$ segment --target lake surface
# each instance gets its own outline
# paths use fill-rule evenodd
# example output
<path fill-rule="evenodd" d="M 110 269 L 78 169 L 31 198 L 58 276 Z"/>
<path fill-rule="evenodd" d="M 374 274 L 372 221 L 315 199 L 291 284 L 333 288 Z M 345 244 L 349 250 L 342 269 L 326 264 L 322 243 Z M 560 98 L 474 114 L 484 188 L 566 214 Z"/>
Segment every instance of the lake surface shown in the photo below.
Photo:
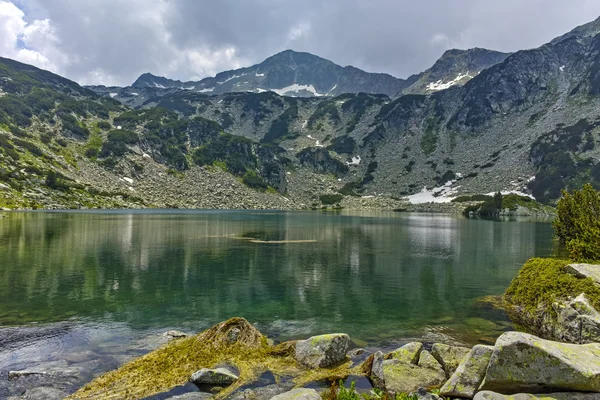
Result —
<path fill-rule="evenodd" d="M 336 331 L 348 333 L 359 345 L 374 346 L 415 338 L 469 343 L 490 342 L 511 326 L 505 315 L 481 299 L 488 295 L 501 295 L 524 262 L 532 256 L 548 256 L 554 253 L 551 223 L 528 221 L 504 222 L 466 219 L 459 216 L 386 213 L 343 213 L 183 211 L 115 211 L 111 212 L 52 212 L 12 213 L 0 221 L 0 332 L 28 332 L 22 345 L 10 340 L 11 353 L 0 352 L 0 368 L 26 366 L 28 362 L 59 361 L 66 352 L 85 351 L 114 356 L 108 364 L 120 364 L 119 355 L 146 351 L 144 340 L 172 328 L 194 333 L 235 315 L 244 317 L 278 341 Z"/>

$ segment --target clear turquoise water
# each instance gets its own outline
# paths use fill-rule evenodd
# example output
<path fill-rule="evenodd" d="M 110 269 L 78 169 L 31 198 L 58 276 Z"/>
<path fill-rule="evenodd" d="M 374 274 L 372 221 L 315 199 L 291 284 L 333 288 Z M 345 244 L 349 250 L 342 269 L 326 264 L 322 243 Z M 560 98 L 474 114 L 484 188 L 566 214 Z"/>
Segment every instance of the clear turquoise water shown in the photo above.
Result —
<path fill-rule="evenodd" d="M 338 214 L 287 212 L 155 211 L 123 212 L 54 212 L 14 213 L 0 221 L 0 327 L 67 322 L 81 330 L 90 327 L 94 334 L 82 341 L 92 346 L 96 336 L 112 343 L 127 343 L 132 337 L 173 328 L 195 332 L 233 316 L 243 316 L 272 336 L 282 339 L 305 337 L 314 334 L 335 331 L 347 332 L 359 343 L 378 343 L 411 337 L 432 338 L 448 337 L 467 343 L 488 342 L 512 326 L 503 313 L 478 300 L 487 295 L 501 295 L 525 260 L 534 256 L 550 256 L 554 250 L 550 223 L 528 221 L 504 222 L 465 219 L 459 216 L 384 213 Z M 283 243 L 264 243 L 259 241 L 304 241 Z"/>

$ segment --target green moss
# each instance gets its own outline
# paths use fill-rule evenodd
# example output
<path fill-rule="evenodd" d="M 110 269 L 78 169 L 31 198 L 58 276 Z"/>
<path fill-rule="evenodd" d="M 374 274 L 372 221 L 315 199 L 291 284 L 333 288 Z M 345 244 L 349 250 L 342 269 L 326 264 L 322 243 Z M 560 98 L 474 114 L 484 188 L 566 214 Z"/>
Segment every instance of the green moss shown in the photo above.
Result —
<path fill-rule="evenodd" d="M 208 368 L 223 363 L 234 364 L 239 370 L 240 380 L 217 394 L 216 398 L 224 398 L 240 387 L 256 380 L 264 371 L 270 371 L 276 376 L 293 376 L 296 386 L 302 386 L 310 382 L 325 379 L 342 379 L 359 372 L 351 369 L 351 361 L 333 369 L 316 369 L 306 370 L 296 362 L 292 356 L 294 347 L 293 343 L 283 343 L 274 347 L 268 344 L 266 338 L 243 318 L 233 318 L 209 329 L 195 336 L 171 342 L 160 349 L 156 350 L 96 379 L 69 397 L 71 399 L 95 399 L 99 398 L 138 399 L 162 392 L 187 382 L 192 373 L 202 368 Z"/>
<path fill-rule="evenodd" d="M 577 278 L 565 272 L 564 267 L 571 262 L 567 260 L 533 258 L 526 263 L 506 291 L 504 297 L 507 304 L 522 307 L 527 311 L 533 312 L 541 306 L 546 308 L 549 312 L 553 312 L 552 305 L 555 301 L 572 297 L 585 293 L 591 303 L 596 309 L 600 309 L 600 290 L 591 278 L 583 279 Z"/>

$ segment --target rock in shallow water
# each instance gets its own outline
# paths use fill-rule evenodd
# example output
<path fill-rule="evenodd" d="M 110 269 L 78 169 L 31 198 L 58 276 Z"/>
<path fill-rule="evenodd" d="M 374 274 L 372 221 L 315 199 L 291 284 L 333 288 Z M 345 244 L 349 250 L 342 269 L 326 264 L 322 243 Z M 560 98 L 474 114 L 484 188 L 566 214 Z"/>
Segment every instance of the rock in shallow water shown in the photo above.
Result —
<path fill-rule="evenodd" d="M 26 400 L 60 400 L 65 398 L 69 395 L 67 393 L 61 390 L 55 388 L 49 387 L 37 387 L 39 388 L 28 389 L 22 396 L 16 397 L 10 397 L 9 400 L 15 400 L 19 399 Z"/>
<path fill-rule="evenodd" d="M 329 334 L 325 335 L 315 336 L 306 340 L 298 341 L 296 345 L 295 353 L 295 357 L 298 362 L 312 368 L 326 368 L 334 366 L 340 363 L 346 359 L 346 354 L 350 340 L 348 334 Z"/>
<path fill-rule="evenodd" d="M 492 354 L 486 376 L 481 389 L 495 391 L 503 393 L 540 393 L 564 390 L 592 392 L 600 392 L 600 344 L 590 344 L 580 345 L 560 343 L 541 339 L 532 335 L 518 332 L 507 332 L 500 336 L 497 341 Z"/>
<path fill-rule="evenodd" d="M 441 389 L 440 395 L 450 397 L 473 398 L 484 379 L 494 347 L 482 345 L 476 345 L 470 351 L 454 373 Z"/>
<path fill-rule="evenodd" d="M 239 379 L 239 377 L 227 369 L 223 368 L 210 369 L 204 368 L 194 373 L 189 380 L 198 386 L 216 386 L 225 387 L 230 385 Z"/>

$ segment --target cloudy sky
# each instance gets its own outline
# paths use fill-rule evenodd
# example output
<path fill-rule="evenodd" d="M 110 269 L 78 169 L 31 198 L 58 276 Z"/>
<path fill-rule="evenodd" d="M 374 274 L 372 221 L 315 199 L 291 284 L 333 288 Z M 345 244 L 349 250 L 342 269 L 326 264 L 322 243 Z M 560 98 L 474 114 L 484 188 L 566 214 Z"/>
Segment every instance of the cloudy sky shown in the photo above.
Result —
<path fill-rule="evenodd" d="M 402 78 L 428 68 L 446 49 L 478 47 L 507 51 L 536 47 L 573 28 L 600 16 L 600 0 L 262 0 L 0 0 L 0 55 L 45 68 L 84 84 L 129 85 L 144 71 L 183 80 L 198 79 L 221 71 L 254 64 L 277 52 L 289 48 L 322 56 L 342 65 L 353 65 L 371 72 L 386 72 Z"/>

